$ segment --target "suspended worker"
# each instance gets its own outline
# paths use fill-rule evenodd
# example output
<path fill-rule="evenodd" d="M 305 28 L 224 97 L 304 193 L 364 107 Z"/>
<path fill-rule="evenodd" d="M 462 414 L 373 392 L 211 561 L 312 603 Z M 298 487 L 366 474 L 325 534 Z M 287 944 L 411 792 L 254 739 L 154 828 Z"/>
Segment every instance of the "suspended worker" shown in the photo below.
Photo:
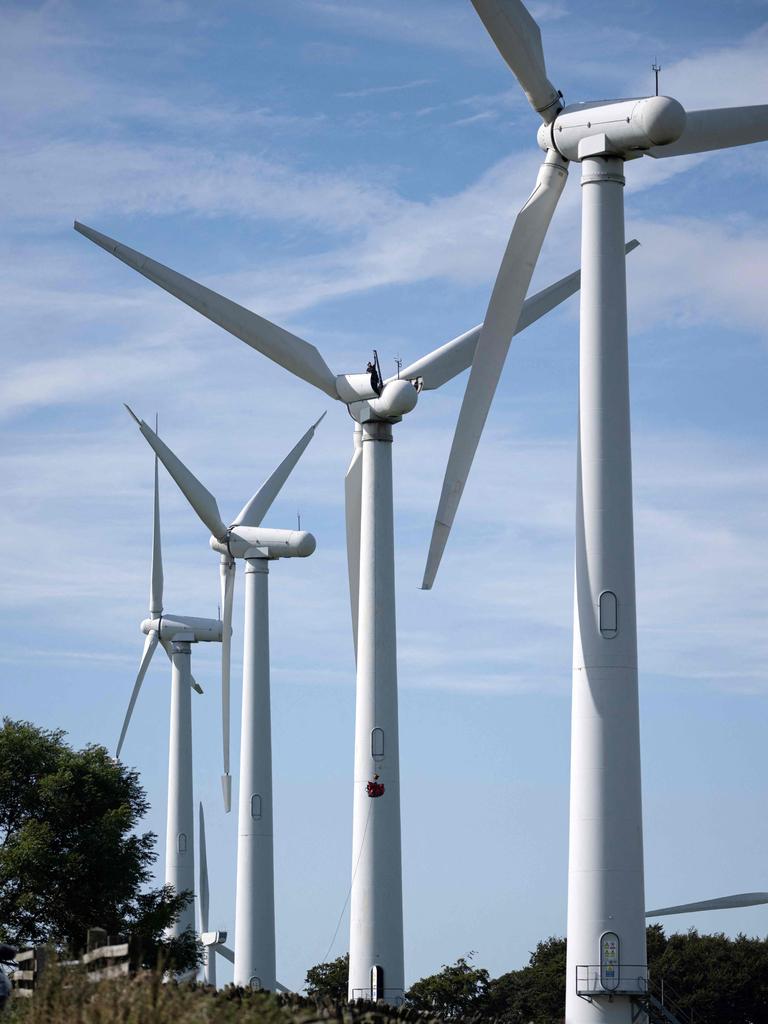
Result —
<path fill-rule="evenodd" d="M 382 390 L 382 385 L 377 365 L 375 360 L 367 362 L 366 371 L 370 376 L 371 389 L 378 395 L 380 395 Z"/>

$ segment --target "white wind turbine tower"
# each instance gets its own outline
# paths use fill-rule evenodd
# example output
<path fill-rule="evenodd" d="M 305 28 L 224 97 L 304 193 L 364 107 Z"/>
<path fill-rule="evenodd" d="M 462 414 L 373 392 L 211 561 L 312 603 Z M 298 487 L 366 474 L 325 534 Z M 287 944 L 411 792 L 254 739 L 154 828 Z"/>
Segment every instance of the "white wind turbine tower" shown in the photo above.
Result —
<path fill-rule="evenodd" d="M 269 561 L 282 558 L 310 556 L 316 548 L 315 538 L 309 532 L 261 528 L 261 522 L 314 434 L 318 419 L 228 526 L 222 520 L 216 500 L 147 424 L 130 411 L 142 433 L 206 527 L 211 531 L 210 545 L 225 561 L 224 634 L 230 633 L 235 559 L 245 560 L 245 598 L 244 639 L 234 965 L 234 984 L 274 990 L 276 986 L 274 903 L 273 830 L 268 593 Z M 229 706 L 229 662 L 226 658 L 227 677 L 222 679 L 223 717 L 228 738 Z"/>
<path fill-rule="evenodd" d="M 582 262 L 579 429 L 577 494 L 566 1021 L 570 1024 L 629 1022 L 646 985 L 646 966 L 629 409 L 623 194 L 625 161 L 645 155 L 661 158 L 738 146 L 768 139 L 768 105 L 686 112 L 678 102 L 665 96 L 567 105 L 547 77 L 539 29 L 521 0 L 472 0 L 485 27 L 543 122 L 537 140 L 546 154 L 533 192 L 516 219 L 478 342 L 450 454 L 423 581 L 425 590 L 432 586 L 532 274 L 572 160 L 582 163 Z"/>
<path fill-rule="evenodd" d="M 159 643 L 164 647 L 172 663 L 165 869 L 165 883 L 173 886 L 176 892 L 195 892 L 194 871 L 194 828 L 192 750 L 191 687 L 201 692 L 191 674 L 191 644 L 199 641 L 220 642 L 222 638 L 222 621 L 163 613 L 163 578 L 159 510 L 158 466 L 156 456 L 154 471 L 154 515 L 149 617 L 140 624 L 146 638 L 139 669 L 121 731 L 115 755 L 119 757 L 137 698 L 153 654 Z M 188 928 L 194 929 L 194 901 L 190 901 L 170 929 L 170 935 L 178 936 Z"/>
<path fill-rule="evenodd" d="M 228 936 L 228 932 L 223 930 L 209 931 L 209 906 L 210 898 L 204 813 L 202 802 L 199 807 L 199 827 L 198 825 L 200 866 L 199 873 L 200 939 L 205 949 L 206 958 L 203 967 L 203 979 L 205 983 L 216 987 L 216 968 L 215 959 L 216 953 L 234 965 L 234 952 L 225 944 Z M 276 981 L 275 988 L 279 991 L 288 993 L 287 987 Z"/>
<path fill-rule="evenodd" d="M 470 366 L 480 330 L 480 325 L 449 342 L 374 387 L 370 372 L 334 375 L 316 347 L 228 299 L 100 233 L 76 222 L 79 232 L 200 313 L 325 394 L 345 404 L 355 424 L 353 457 L 345 479 L 346 525 L 351 606 L 357 665 L 354 774 L 349 996 L 397 1001 L 403 996 L 404 982 L 394 567 L 392 471 L 392 426 L 415 407 L 419 393 L 440 387 Z M 527 300 L 509 334 L 522 330 L 578 290 L 580 277 L 577 271 Z"/>

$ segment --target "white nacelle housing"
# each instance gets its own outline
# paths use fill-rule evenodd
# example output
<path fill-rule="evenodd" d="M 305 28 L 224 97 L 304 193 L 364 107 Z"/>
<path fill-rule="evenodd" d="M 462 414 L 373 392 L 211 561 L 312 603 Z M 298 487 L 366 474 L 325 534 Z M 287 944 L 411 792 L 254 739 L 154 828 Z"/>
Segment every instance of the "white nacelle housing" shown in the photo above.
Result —
<path fill-rule="evenodd" d="M 352 374 L 340 375 L 336 377 L 336 391 L 341 401 L 348 404 L 363 400 L 374 399 L 378 397 L 376 392 L 371 385 L 371 375 L 367 372 Z"/>
<path fill-rule="evenodd" d="M 153 630 L 159 632 L 160 640 L 173 640 L 175 636 L 194 635 L 194 642 L 220 642 L 222 638 L 222 622 L 218 620 L 185 616 L 178 616 L 168 612 L 157 619 L 147 619 L 142 622 L 141 627 L 142 632 L 146 634 Z"/>
<path fill-rule="evenodd" d="M 685 129 L 686 115 L 684 108 L 675 100 L 668 96 L 652 97 L 577 104 L 566 107 L 550 125 L 542 125 L 538 133 L 538 143 L 543 150 L 554 149 L 568 160 L 580 160 L 586 155 L 598 155 L 585 152 L 586 141 L 597 136 L 605 136 L 609 145 L 609 152 L 622 155 L 649 150 L 654 147 L 669 144 L 679 139 Z"/>
<path fill-rule="evenodd" d="M 229 544 L 220 541 L 212 536 L 209 543 L 212 549 L 223 554 L 231 553 L 234 558 L 259 557 L 257 550 L 251 555 L 247 553 L 257 548 L 265 553 L 261 556 L 271 559 L 294 557 L 309 557 L 316 549 L 316 540 L 310 532 L 238 526 L 233 529 L 229 537 Z"/>

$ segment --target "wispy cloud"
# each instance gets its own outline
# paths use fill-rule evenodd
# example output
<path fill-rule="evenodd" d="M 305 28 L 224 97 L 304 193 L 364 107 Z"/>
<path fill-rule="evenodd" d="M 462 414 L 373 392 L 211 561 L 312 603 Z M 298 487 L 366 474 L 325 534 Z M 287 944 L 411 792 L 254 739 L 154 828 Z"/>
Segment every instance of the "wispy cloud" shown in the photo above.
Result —
<path fill-rule="evenodd" d="M 662 92 L 678 99 L 688 109 L 697 109 L 754 104 L 768 93 L 768 22 L 739 42 L 710 48 L 684 59 L 664 64 L 661 75 Z"/>
<path fill-rule="evenodd" d="M 401 672 L 404 687 L 485 693 L 568 692 L 571 586 L 574 440 L 516 441 L 509 431 L 497 431 L 484 442 L 436 591 L 428 596 L 415 590 L 431 508 L 430 495 L 438 492 L 442 467 L 431 457 L 433 438 L 408 423 L 408 443 L 397 456 L 396 499 L 401 537 L 398 545 Z M 650 686 L 655 676 L 726 692 L 764 692 L 768 638 L 759 623 L 767 602 L 768 556 L 761 541 L 763 510 L 768 499 L 768 463 L 714 436 L 638 436 L 636 447 L 638 599 L 642 666 Z M 96 629 L 108 649 L 133 654 L 126 623 L 144 614 L 149 533 L 150 457 L 128 426 L 118 445 L 111 438 L 97 443 L 73 434 L 69 445 L 1 461 L 5 480 L 33 479 L 38 485 L 32 501 L 23 486 L 11 491 L 3 525 L 2 557 L 12 571 L 7 580 L 15 609 L 54 599 L 61 604 L 60 624 L 69 623 L 73 651 Z M 337 683 L 350 646 L 344 588 L 334 588 L 332 600 L 321 579 L 344 575 L 343 549 L 322 551 L 294 574 L 282 566 L 278 609 L 300 603 L 309 659 L 292 659 L 289 678 L 307 683 Z M 214 599 L 215 564 L 205 546 L 205 534 L 164 475 L 163 504 L 168 592 L 204 611 Z M 336 519 L 342 517 L 342 474 L 329 473 L 326 458 L 338 460 L 339 425 L 334 424 L 300 474 L 315 506 L 322 495 Z M 216 450 L 204 430 L 188 425 L 179 438 L 166 434 L 182 455 L 195 450 L 194 469 L 215 491 L 224 509 L 232 500 L 219 492 Z M 22 565 L 13 560 L 11 538 L 45 536 L 53 500 L 59 510 L 84 506 L 89 511 L 56 531 L 59 556 L 52 567 L 43 548 L 31 547 Z M 484 561 L 483 575 L 477 576 L 478 552 L 489 544 L 508 556 Z M 237 409 L 219 419 L 218 437 L 236 429 Z M 473 636 L 471 643 L 445 648 L 445 635 Z M 276 650 L 285 650 L 284 629 L 276 612 Z M 739 593 L 738 606 L 723 608 L 724 593 Z M 508 488 L 508 467 L 511 463 L 520 486 Z M 465 600 L 468 579 L 472 579 L 472 602 Z M 170 406 L 166 415 L 184 421 Z"/>
<path fill-rule="evenodd" d="M 466 117 L 458 119 L 452 122 L 453 126 L 460 127 L 473 125 L 485 121 L 495 121 L 499 118 L 496 112 L 488 110 Z"/>
<path fill-rule="evenodd" d="M 568 6 L 564 3 L 552 2 L 549 0 L 534 0 L 528 4 L 531 15 L 537 22 L 544 23 L 558 20 L 566 16 L 569 12 Z"/>
<path fill-rule="evenodd" d="M 19 196 L 10 214 L 15 218 L 44 219 L 94 216 L 105 210 L 122 215 L 138 214 L 165 215 L 184 212 L 209 216 L 236 214 L 241 216 L 302 221 L 333 232 L 346 231 L 370 222 L 384 208 L 388 211 L 400 201 L 389 189 L 360 181 L 351 175 L 301 172 L 281 164 L 242 153 L 220 154 L 202 147 L 120 143 L 79 143 L 64 141 L 17 147 L 6 154 L 6 184 Z"/>
<path fill-rule="evenodd" d="M 404 0 L 382 3 L 378 0 L 367 0 L 363 4 L 355 1 L 340 3 L 329 0 L 302 0 L 305 9 L 333 22 L 337 28 L 377 38 L 456 51 L 482 51 L 484 44 L 482 28 L 475 14 L 460 5 L 449 5 L 431 0 L 414 5 Z"/>
<path fill-rule="evenodd" d="M 395 84 L 376 86 L 355 90 L 342 92 L 336 94 L 343 98 L 366 98 L 371 96 L 382 95 L 407 91 L 424 87 L 433 83 L 433 79 L 419 79 L 408 82 Z"/>

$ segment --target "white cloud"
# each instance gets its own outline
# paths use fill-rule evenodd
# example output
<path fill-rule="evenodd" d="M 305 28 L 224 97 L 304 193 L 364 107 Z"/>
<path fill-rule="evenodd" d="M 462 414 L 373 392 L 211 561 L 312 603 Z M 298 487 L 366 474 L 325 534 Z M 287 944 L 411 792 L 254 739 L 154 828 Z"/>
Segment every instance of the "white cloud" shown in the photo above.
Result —
<path fill-rule="evenodd" d="M 383 95 L 416 89 L 432 84 L 434 80 L 421 78 L 408 82 L 368 87 L 355 90 L 342 92 L 337 95 L 343 98 L 353 99 L 366 98 L 372 96 Z"/>
<path fill-rule="evenodd" d="M 361 3 L 345 0 L 344 4 L 330 0 L 302 0 L 302 6 L 325 21 L 331 20 L 337 28 L 359 34 L 398 42 L 458 51 L 482 51 L 486 44 L 477 17 L 463 5 L 457 4 L 446 5 L 444 1 L 429 0 L 415 5 L 405 0 L 396 0 L 385 4 L 372 0 Z"/>
<path fill-rule="evenodd" d="M 766 336 L 765 306 L 761 289 L 768 258 L 768 226 L 760 221 L 746 222 L 740 218 L 717 220 L 702 217 L 671 218 L 664 222 L 641 219 L 633 222 L 633 228 L 643 240 L 643 257 L 633 261 L 631 299 L 632 319 L 639 329 L 646 330 L 663 324 L 690 327 L 716 324 L 753 331 Z"/>
<path fill-rule="evenodd" d="M 701 109 L 762 103 L 768 91 L 768 23 L 736 43 L 710 48 L 663 67 L 661 75 L 661 91 L 676 98 L 688 109 Z"/>
<path fill-rule="evenodd" d="M 348 231 L 369 224 L 379 213 L 399 204 L 399 198 L 383 187 L 362 182 L 351 175 L 303 172 L 243 153 L 220 154 L 200 147 L 108 142 L 95 143 L 59 141 L 17 146 L 6 154 L 6 183 L 19 197 L 9 214 L 14 218 L 67 222 L 74 214 L 84 218 L 108 211 L 114 215 L 191 213 L 209 216 L 231 215 L 304 222 L 330 232 Z"/>

